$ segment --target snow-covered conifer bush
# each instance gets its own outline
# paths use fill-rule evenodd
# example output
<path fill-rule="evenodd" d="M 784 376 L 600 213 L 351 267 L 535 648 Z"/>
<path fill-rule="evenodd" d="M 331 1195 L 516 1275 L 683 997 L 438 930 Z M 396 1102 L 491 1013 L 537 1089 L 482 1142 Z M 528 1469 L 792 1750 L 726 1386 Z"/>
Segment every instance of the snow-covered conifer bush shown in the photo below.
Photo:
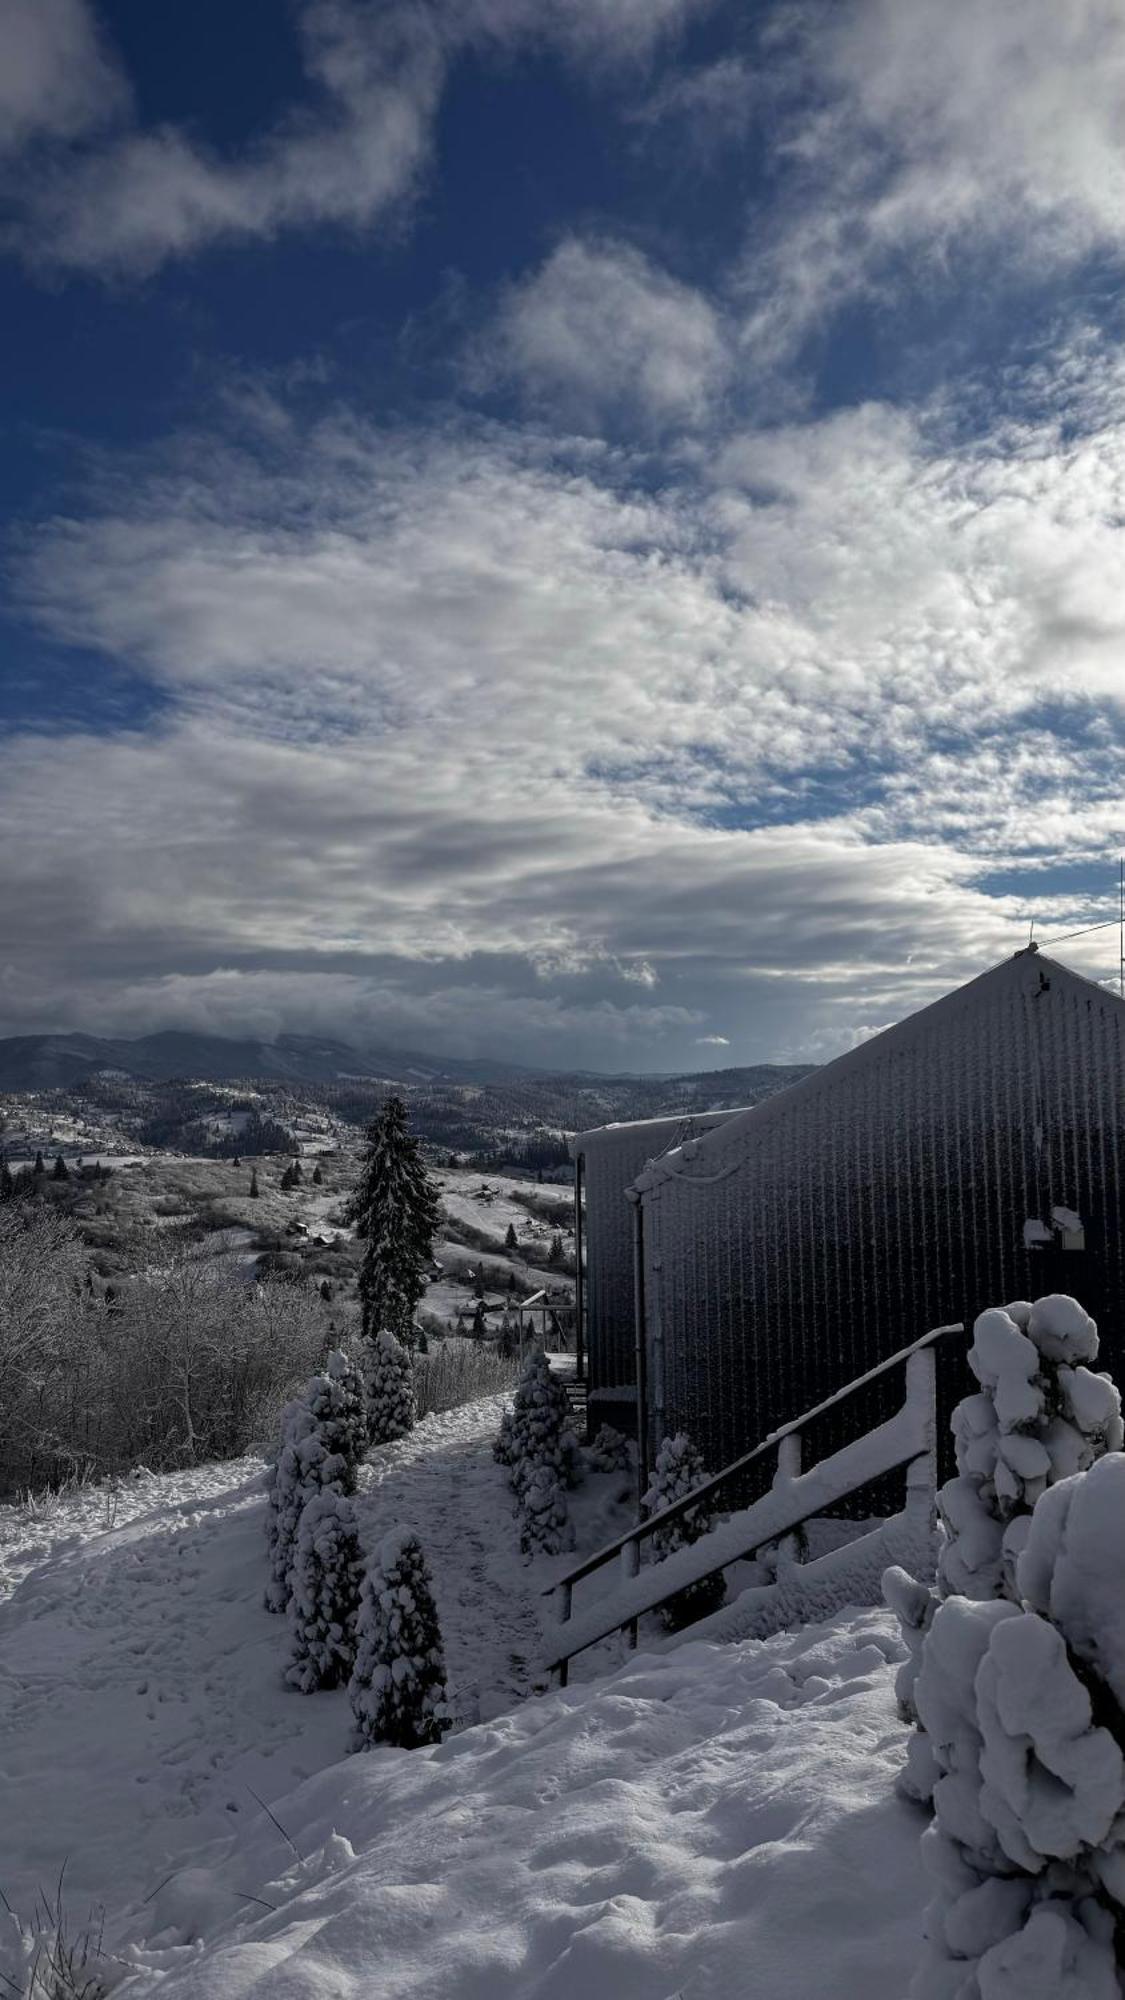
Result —
<path fill-rule="evenodd" d="M 514 1418 L 512 1408 L 506 1407 L 502 1412 L 499 1430 L 493 1444 L 493 1460 L 499 1465 L 511 1467 L 514 1447 L 513 1438 Z"/>
<path fill-rule="evenodd" d="M 647 1514 L 652 1515 L 682 1499 L 707 1479 L 708 1474 L 698 1448 L 685 1432 L 663 1440 L 657 1455 L 651 1482 L 642 1500 Z M 663 1620 L 674 1630 L 703 1617 L 723 1603 L 726 1583 L 721 1575 L 685 1587 L 662 1611 Z M 716 1518 L 714 1506 L 703 1500 L 666 1528 L 656 1530 L 651 1539 L 654 1559 L 658 1561 L 694 1543 L 712 1527 Z"/>
<path fill-rule="evenodd" d="M 981 1389 L 958 1403 L 952 1417 L 957 1473 L 937 1494 L 940 1523 L 936 1594 L 896 1569 L 884 1579 L 885 1598 L 898 1615 L 909 1656 L 895 1682 L 901 1715 L 917 1722 L 913 1690 L 924 1640 L 939 1600 L 954 1593 L 984 1601 L 994 1597 L 1016 1598 L 1015 1568 L 1035 1503 L 1047 1488 L 1122 1445 L 1121 1397 L 1109 1377 L 1085 1366 L 1098 1355 L 1097 1326 L 1076 1300 L 1056 1294 L 985 1311 L 976 1319 L 968 1360 Z M 928 1803 L 934 1776 L 932 1755 L 923 1733 L 914 1734 L 898 1786 L 904 1796 Z"/>
<path fill-rule="evenodd" d="M 1055 1294 L 986 1311 L 977 1318 L 968 1359 L 981 1390 L 959 1402 L 953 1417 L 957 1476 L 939 1490 L 938 1505 L 944 1532 L 938 1560 L 938 1595 L 959 1594 L 979 1598 L 1014 1594 L 1014 1566 L 1026 1536 L 1031 1509 L 1049 1485 L 1091 1465 L 1102 1453 L 1120 1449 L 1123 1438 L 1120 1397 L 1110 1378 L 1086 1367 L 1098 1354 L 1097 1326 L 1075 1299 Z"/>
<path fill-rule="evenodd" d="M 332 1488 L 319 1488 L 310 1495 L 301 1511 L 294 1545 L 288 1613 L 290 1632 L 290 1663 L 285 1677 L 303 1693 L 343 1685 L 349 1680 L 355 1660 L 356 1628 L 363 1575 L 363 1559 L 352 1501 Z"/>
<path fill-rule="evenodd" d="M 384 1330 L 366 1344 L 367 1360 L 367 1417 L 368 1435 L 372 1443 L 379 1444 L 404 1436 L 415 1427 L 415 1399 L 412 1356 L 390 1331 Z"/>
<path fill-rule="evenodd" d="M 1115 1451 L 1046 1489 L 1034 1506 L 1015 1565 L 1012 1596 L 983 1601 L 951 1595 L 937 1607 L 924 1642 L 913 1696 L 935 1760 L 934 1821 L 922 1840 L 936 1891 L 927 1915 L 927 1950 L 910 1993 L 917 2000 L 1121 2000 L 1125 1984 L 1125 1571 L 1121 1525 L 1125 1518 L 1125 1455 Z"/>
<path fill-rule="evenodd" d="M 577 1443 L 572 1431 L 570 1407 L 562 1380 L 551 1370 L 544 1350 L 532 1349 L 524 1361 L 514 1397 L 507 1437 L 509 1480 L 518 1498 L 533 1471 L 544 1465 L 554 1471 L 561 1485 L 573 1485 L 579 1476 L 580 1461 Z"/>
<path fill-rule="evenodd" d="M 585 1448 L 585 1457 L 594 1470 L 605 1473 L 628 1472 L 632 1466 L 632 1455 L 629 1441 L 624 1435 L 608 1424 L 602 1423 L 591 1444 Z"/>
<path fill-rule="evenodd" d="M 417 1536 L 401 1528 L 386 1536 L 364 1580 L 356 1631 L 356 1657 L 348 1692 L 356 1725 L 350 1747 L 359 1751 L 381 1743 L 407 1748 L 438 1742 L 452 1720 L 447 1694 L 443 1647 L 429 1570 Z"/>
<path fill-rule="evenodd" d="M 270 1574 L 265 1595 L 266 1608 L 279 1614 L 286 1609 L 291 1591 L 291 1574 L 295 1541 L 303 1507 L 314 1492 L 328 1488 L 342 1495 L 354 1486 L 354 1466 L 339 1452 L 329 1448 L 314 1416 L 314 1407 L 333 1408 L 333 1424 L 336 1420 L 333 1386 L 328 1376 L 312 1377 L 301 1396 L 292 1400 L 282 1412 L 280 1447 L 267 1481 L 267 1540 Z"/>
<path fill-rule="evenodd" d="M 520 1550 L 528 1560 L 535 1554 L 555 1555 L 574 1548 L 574 1534 L 565 1491 L 555 1468 L 548 1464 L 538 1464 L 531 1469 L 524 1482 L 519 1496 Z"/>
<path fill-rule="evenodd" d="M 315 1426 L 327 1452 L 339 1456 L 345 1464 L 341 1490 L 349 1494 L 355 1491 L 357 1469 L 368 1442 L 368 1424 L 364 1382 L 343 1351 L 337 1350 L 328 1355 L 323 1374 L 309 1384 L 309 1406 Z"/>

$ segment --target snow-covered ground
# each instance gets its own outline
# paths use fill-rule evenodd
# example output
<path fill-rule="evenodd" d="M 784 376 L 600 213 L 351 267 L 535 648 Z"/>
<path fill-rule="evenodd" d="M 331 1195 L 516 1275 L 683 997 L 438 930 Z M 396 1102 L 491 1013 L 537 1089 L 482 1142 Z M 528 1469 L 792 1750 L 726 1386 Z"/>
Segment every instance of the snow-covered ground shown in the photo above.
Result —
<path fill-rule="evenodd" d="M 265 1574 L 261 1461 L 248 1460 L 64 1499 L 48 1516 L 0 1511 L 0 1750 L 6 1809 L 0 1821 L 0 1889 L 20 1911 L 65 1868 L 72 1921 L 100 1903 L 126 1992 L 172 2000 L 371 2000 L 563 2000 L 814 2000 L 901 2000 L 917 1950 L 924 1891 L 918 1864 L 919 1819 L 891 1791 L 906 1732 L 895 1718 L 891 1666 L 903 1653 L 890 1615 L 866 1610 L 768 1641 L 640 1654 L 609 1676 L 545 1696 L 526 1696 L 539 1635 L 537 1591 L 552 1569 L 520 1567 L 505 1482 L 489 1453 L 499 1407 L 494 1399 L 437 1417 L 372 1457 L 357 1502 L 365 1541 L 397 1523 L 417 1529 L 430 1556 L 458 1712 L 466 1726 L 437 1749 L 343 1757 L 349 1719 L 342 1694 L 296 1695 L 282 1681 L 284 1624 L 260 1608 Z M 582 1496 L 590 1531 L 610 1522 L 612 1480 Z"/>

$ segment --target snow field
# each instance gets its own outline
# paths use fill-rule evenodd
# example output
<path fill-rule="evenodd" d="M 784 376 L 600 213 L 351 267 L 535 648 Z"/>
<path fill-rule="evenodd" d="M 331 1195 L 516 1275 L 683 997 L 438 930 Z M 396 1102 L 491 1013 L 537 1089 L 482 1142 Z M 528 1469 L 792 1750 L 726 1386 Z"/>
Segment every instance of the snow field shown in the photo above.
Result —
<path fill-rule="evenodd" d="M 121 1990 L 131 2000 L 158 1991 L 167 2000 L 551 2000 L 745 2000 L 902 2000 L 918 1950 L 922 1890 L 916 1813 L 892 1795 L 905 1730 L 894 1720 L 890 1664 L 902 1651 L 889 1614 L 872 1610 L 761 1643 L 719 1648 L 689 1643 L 664 1656 L 639 1656 L 606 1682 L 537 1699 L 428 1751 L 375 1750 L 324 1771 L 274 1806 L 301 1859 L 259 1817 L 155 1896 L 134 1975 Z M 232 1910 L 230 1883 L 263 1901 Z"/>

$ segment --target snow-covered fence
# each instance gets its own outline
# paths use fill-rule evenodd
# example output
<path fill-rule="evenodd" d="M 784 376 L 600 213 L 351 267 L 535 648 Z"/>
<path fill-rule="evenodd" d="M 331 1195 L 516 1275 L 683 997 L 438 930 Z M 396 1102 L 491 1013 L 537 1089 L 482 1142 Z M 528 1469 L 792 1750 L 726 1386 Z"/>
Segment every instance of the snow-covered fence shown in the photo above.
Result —
<path fill-rule="evenodd" d="M 782 1427 L 676 1503 L 647 1518 L 567 1573 L 552 1589 L 557 1607 L 557 1627 L 548 1644 L 547 1667 L 560 1686 L 566 1684 L 570 1658 L 622 1629 L 635 1646 L 639 1617 L 660 1607 L 686 1587 L 716 1575 L 736 1561 L 751 1557 L 767 1543 L 781 1541 L 858 1490 L 895 1471 L 906 1470 L 905 1520 L 929 1535 L 934 1517 L 937 1466 L 935 1347 L 965 1329 L 961 1323 L 936 1328 Z M 903 1401 L 895 1415 L 804 1471 L 800 1471 L 800 1438 L 812 1421 L 861 1392 L 878 1377 L 901 1369 L 905 1376 Z M 643 1546 L 702 1502 L 717 1500 L 725 1488 L 736 1488 L 750 1467 L 771 1451 L 777 1457 L 777 1470 L 771 1490 L 751 1505 L 733 1513 L 700 1540 L 641 1572 Z M 615 1561 L 621 1566 L 621 1589 L 597 1602 L 584 1616 L 573 1616 L 574 1585 Z"/>

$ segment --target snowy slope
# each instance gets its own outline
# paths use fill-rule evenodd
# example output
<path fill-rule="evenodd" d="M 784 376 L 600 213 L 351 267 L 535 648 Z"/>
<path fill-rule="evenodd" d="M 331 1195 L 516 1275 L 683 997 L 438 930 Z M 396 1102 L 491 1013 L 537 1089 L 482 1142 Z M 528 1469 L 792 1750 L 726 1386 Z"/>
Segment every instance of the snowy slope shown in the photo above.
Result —
<path fill-rule="evenodd" d="M 435 1750 L 341 1758 L 348 1723 L 343 1695 L 298 1696 L 282 1684 L 283 1623 L 260 1609 L 264 1570 L 261 1464 L 253 1460 L 135 1482 L 115 1498 L 79 1494 L 45 1519 L 0 1509 L 0 1756 L 6 1811 L 0 1818 L 0 1887 L 19 1910 L 55 1881 L 65 1856 L 72 1921 L 100 1902 L 125 1992 L 170 2000 L 425 1999 L 736 2000 L 902 2000 L 924 1900 L 917 1855 L 918 1823 L 890 1790 L 905 1733 L 894 1717 L 891 1665 L 902 1653 L 892 1619 L 871 1610 L 762 1643 L 680 1646 L 559 1694 L 522 1699 L 538 1637 L 536 1589 L 547 1573 L 520 1568 L 505 1485 L 488 1452 L 498 1410 L 493 1401 L 427 1420 L 413 1436 L 375 1454 L 357 1503 L 365 1540 L 397 1522 L 417 1527 L 430 1553 L 459 1714 L 485 1717 Z M 257 1802 L 269 1803 L 298 1854 Z"/>

